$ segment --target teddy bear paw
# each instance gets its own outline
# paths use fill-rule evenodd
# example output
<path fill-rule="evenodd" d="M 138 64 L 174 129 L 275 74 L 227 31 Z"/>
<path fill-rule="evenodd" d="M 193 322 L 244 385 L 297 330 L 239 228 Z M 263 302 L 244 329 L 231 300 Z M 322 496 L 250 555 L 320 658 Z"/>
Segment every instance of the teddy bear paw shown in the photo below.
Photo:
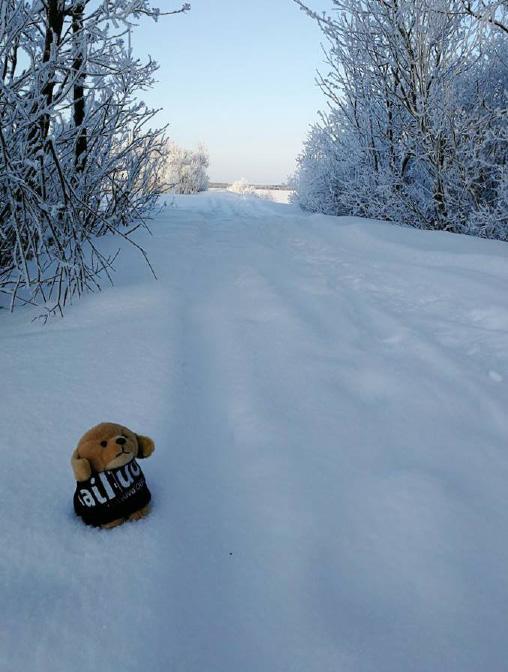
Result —
<path fill-rule="evenodd" d="M 133 513 L 129 516 L 128 520 L 131 521 L 139 520 L 143 518 L 148 514 L 149 510 L 149 506 L 147 506 Z"/>

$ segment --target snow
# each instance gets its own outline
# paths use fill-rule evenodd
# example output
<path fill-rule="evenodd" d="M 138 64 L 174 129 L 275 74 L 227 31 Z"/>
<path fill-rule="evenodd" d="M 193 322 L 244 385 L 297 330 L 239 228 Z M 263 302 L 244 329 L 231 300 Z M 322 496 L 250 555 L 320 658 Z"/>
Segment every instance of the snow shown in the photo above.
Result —
<path fill-rule="evenodd" d="M 268 199 L 278 203 L 288 204 L 293 193 L 293 190 L 283 189 L 264 189 L 256 188 L 255 192 L 259 197 Z"/>
<path fill-rule="evenodd" d="M 228 188 L 227 191 L 243 198 L 248 198 L 257 197 L 279 203 L 288 204 L 295 190 L 288 189 L 264 188 L 250 184 L 244 177 L 232 183 Z M 212 188 L 212 191 L 223 191 L 220 189 Z"/>
<path fill-rule="evenodd" d="M 304 214 L 294 206 L 224 193 L 168 198 L 172 204 L 138 240 L 147 250 L 159 278 L 156 282 L 134 248 L 123 248 L 113 288 L 85 298 L 44 327 L 26 310 L 0 312 L 0 365 L 4 394 L 0 410 L 0 432 L 4 458 L 1 470 L 0 667 L 2 671 L 180 670 L 187 672 L 404 672 L 506 670 L 506 625 L 508 617 L 508 296 L 507 245 L 498 241 L 403 228 L 382 222 Z M 149 518 L 106 532 L 85 527 L 73 515 L 70 455 L 82 432 L 101 420 L 117 421 L 154 438 L 157 452 L 142 465 L 155 501 Z M 114 250 L 117 241 L 100 242 Z"/>

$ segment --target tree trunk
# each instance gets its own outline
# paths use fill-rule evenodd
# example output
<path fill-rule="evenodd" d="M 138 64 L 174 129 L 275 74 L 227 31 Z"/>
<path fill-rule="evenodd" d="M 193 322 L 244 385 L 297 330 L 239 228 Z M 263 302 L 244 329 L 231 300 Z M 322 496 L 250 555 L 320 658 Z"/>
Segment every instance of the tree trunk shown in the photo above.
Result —
<path fill-rule="evenodd" d="M 59 47 L 64 20 L 64 0 L 48 0 L 46 8 L 46 24 L 44 49 L 42 58 L 43 70 L 46 80 L 41 90 L 41 96 L 35 99 L 30 113 L 34 116 L 33 125 L 28 135 L 29 145 L 37 151 L 43 144 L 49 133 L 50 123 L 50 116 L 48 112 L 37 115 L 41 107 L 46 110 L 51 108 L 54 88 L 56 83 L 54 70 L 49 66 L 50 62 L 55 60 L 55 52 Z"/>
<path fill-rule="evenodd" d="M 77 4 L 72 13 L 72 27 L 74 39 L 75 56 L 72 66 L 72 70 L 74 79 L 73 92 L 73 117 L 74 123 L 77 133 L 75 143 L 75 166 L 78 173 L 83 171 L 86 162 L 87 142 L 87 132 L 84 124 L 86 108 L 85 95 L 85 89 L 84 89 L 86 74 L 83 69 L 86 61 L 86 56 L 85 35 L 83 29 L 83 20 L 84 4 Z"/>

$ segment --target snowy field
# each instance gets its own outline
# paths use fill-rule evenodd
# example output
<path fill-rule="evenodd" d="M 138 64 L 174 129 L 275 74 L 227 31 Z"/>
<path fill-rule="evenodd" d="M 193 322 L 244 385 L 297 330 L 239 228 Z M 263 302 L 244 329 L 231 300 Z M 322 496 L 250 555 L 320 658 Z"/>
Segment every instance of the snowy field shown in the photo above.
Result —
<path fill-rule="evenodd" d="M 177 199 L 140 239 L 160 278 L 155 282 L 135 249 L 123 249 L 113 287 L 87 297 L 45 327 L 30 321 L 30 311 L 0 312 L 0 366 L 3 394 L 0 423 L 4 460 L 1 467 L 0 668 L 4 672 L 131 672 L 506 672 L 508 664 L 508 250 L 507 244 L 356 219 L 305 215 L 293 206 L 218 192 Z M 100 420 L 117 421 L 156 439 L 156 454 L 142 465 L 155 500 L 149 518 L 107 532 L 84 527 L 73 515 L 70 455 L 81 433 Z"/>

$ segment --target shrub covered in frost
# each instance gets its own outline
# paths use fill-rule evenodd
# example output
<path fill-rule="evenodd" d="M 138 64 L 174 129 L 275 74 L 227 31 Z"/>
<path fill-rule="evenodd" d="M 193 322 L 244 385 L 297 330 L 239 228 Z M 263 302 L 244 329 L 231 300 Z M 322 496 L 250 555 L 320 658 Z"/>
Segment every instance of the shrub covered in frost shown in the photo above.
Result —
<path fill-rule="evenodd" d="M 208 153 L 205 147 L 200 146 L 195 150 L 190 150 L 182 148 L 172 142 L 168 144 L 167 153 L 167 162 L 168 168 L 167 179 L 170 190 L 178 194 L 192 194 L 208 190 L 208 180 L 207 169 L 209 165 L 209 158 Z"/>
<path fill-rule="evenodd" d="M 131 48 L 133 25 L 141 14 L 157 19 L 161 13 L 146 0 L 111 0 L 104 2 L 49 0 L 34 2 L 0 0 L 0 306 L 4 301 L 12 308 L 18 304 L 44 305 L 45 315 L 62 311 L 65 304 L 85 291 L 99 288 L 103 279 L 111 279 L 110 269 L 115 255 L 103 255 L 96 243 L 97 236 L 112 234 L 128 239 L 133 230 L 143 224 L 163 187 L 165 131 L 150 128 L 155 112 L 137 99 L 138 92 L 151 86 L 157 66 L 151 59 L 142 63 Z M 167 13 L 176 13 L 190 9 L 186 3 Z"/>
<path fill-rule="evenodd" d="M 299 202 L 305 209 L 333 214 L 352 214 L 395 221 L 416 226 L 508 240 L 508 107 L 505 99 L 508 88 L 508 8 L 504 2 L 477 3 L 458 0 L 402 0 L 398 2 L 371 0 L 333 0 L 334 15 L 328 17 L 309 10 L 301 0 L 294 0 L 318 22 L 328 41 L 328 72 L 320 77 L 320 84 L 329 102 L 328 110 L 312 128 L 298 160 L 298 168 L 292 184 Z"/>

